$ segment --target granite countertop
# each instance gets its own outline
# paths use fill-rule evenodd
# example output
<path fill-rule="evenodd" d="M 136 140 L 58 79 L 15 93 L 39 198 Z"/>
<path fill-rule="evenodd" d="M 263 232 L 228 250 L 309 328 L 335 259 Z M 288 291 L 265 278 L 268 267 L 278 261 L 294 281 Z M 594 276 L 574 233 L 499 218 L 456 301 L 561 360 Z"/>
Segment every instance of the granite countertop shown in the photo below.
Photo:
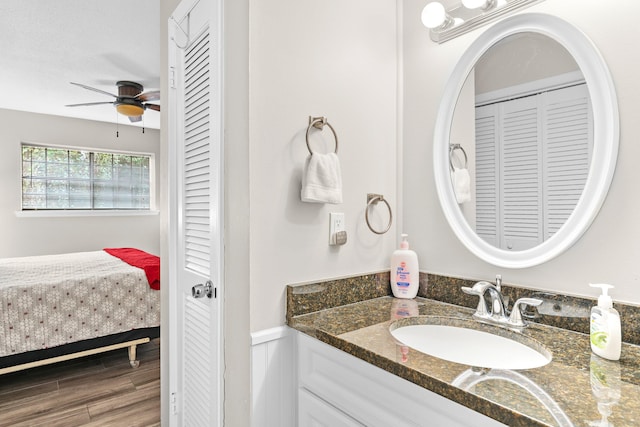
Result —
<path fill-rule="evenodd" d="M 392 323 L 406 317 L 418 319 L 422 316 L 471 320 L 474 310 L 468 308 L 419 297 L 413 300 L 399 300 L 387 295 L 310 312 L 289 307 L 287 317 L 289 326 L 383 369 L 510 426 L 608 426 L 601 423 L 601 413 L 608 415 L 608 422 L 617 427 L 640 426 L 640 347 L 624 343 L 620 362 L 610 362 L 592 355 L 587 334 L 535 323 L 524 329 L 522 334 L 536 341 L 552 353 L 553 359 L 549 364 L 539 368 L 513 371 L 481 369 L 446 361 L 418 352 L 399 343 L 391 335 L 389 329 Z M 295 305 L 297 301 L 292 295 L 317 292 L 308 284 L 307 287 L 288 287 L 288 304 Z M 384 288 L 384 277 L 379 287 Z"/>

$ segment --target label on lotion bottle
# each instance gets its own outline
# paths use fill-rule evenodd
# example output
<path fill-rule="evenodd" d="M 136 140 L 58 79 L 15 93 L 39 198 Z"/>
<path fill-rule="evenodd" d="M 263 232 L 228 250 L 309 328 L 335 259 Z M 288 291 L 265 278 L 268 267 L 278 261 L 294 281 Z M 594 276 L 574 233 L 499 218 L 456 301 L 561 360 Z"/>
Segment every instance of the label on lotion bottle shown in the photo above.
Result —
<path fill-rule="evenodd" d="M 409 245 L 406 234 L 402 234 L 402 241 L 400 244 L 400 248 L 394 251 L 391 257 L 390 279 L 392 292 L 394 297 L 411 299 L 416 297 L 419 286 L 419 270 L 417 256 L 415 252 L 409 249 Z"/>
<path fill-rule="evenodd" d="M 400 264 L 397 268 L 396 273 L 396 282 L 399 290 L 403 290 L 406 292 L 410 285 L 411 276 L 411 272 L 406 269 L 406 262 L 400 262 Z"/>

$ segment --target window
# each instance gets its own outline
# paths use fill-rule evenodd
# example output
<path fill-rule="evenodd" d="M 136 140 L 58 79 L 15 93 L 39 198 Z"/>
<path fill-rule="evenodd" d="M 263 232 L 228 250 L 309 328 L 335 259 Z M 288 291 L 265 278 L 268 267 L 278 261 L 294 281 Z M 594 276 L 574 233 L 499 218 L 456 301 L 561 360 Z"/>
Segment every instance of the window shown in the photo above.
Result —
<path fill-rule="evenodd" d="M 22 144 L 22 210 L 151 210 L 151 195 L 150 173 L 153 158 L 149 155 L 99 152 L 85 150 Z"/>

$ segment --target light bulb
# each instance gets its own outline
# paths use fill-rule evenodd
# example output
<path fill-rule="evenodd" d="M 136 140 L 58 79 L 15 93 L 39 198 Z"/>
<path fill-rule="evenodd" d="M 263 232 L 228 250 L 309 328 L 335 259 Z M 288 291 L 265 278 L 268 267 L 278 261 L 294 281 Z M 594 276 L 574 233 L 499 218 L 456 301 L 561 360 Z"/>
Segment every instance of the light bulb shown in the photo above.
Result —
<path fill-rule="evenodd" d="M 426 5 L 423 10 L 421 15 L 421 19 L 424 26 L 430 29 L 438 28 L 443 25 L 446 21 L 446 12 L 444 7 L 441 3 L 437 2 L 431 2 Z"/>

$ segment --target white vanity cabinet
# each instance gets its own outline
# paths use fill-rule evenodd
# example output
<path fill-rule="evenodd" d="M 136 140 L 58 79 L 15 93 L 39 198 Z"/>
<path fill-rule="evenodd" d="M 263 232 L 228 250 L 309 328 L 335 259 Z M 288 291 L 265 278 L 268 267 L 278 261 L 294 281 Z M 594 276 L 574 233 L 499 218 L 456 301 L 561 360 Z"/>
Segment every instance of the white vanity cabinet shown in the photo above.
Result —
<path fill-rule="evenodd" d="M 321 399 L 304 388 L 299 388 L 298 393 L 298 421 L 297 426 L 330 427 L 362 427 L 363 425 L 335 407 Z"/>
<path fill-rule="evenodd" d="M 321 426 L 334 427 L 339 426 L 398 427 L 410 426 L 465 427 L 505 427 L 505 425 L 394 375 L 298 331 L 297 335 L 298 391 L 298 427 Z"/>

